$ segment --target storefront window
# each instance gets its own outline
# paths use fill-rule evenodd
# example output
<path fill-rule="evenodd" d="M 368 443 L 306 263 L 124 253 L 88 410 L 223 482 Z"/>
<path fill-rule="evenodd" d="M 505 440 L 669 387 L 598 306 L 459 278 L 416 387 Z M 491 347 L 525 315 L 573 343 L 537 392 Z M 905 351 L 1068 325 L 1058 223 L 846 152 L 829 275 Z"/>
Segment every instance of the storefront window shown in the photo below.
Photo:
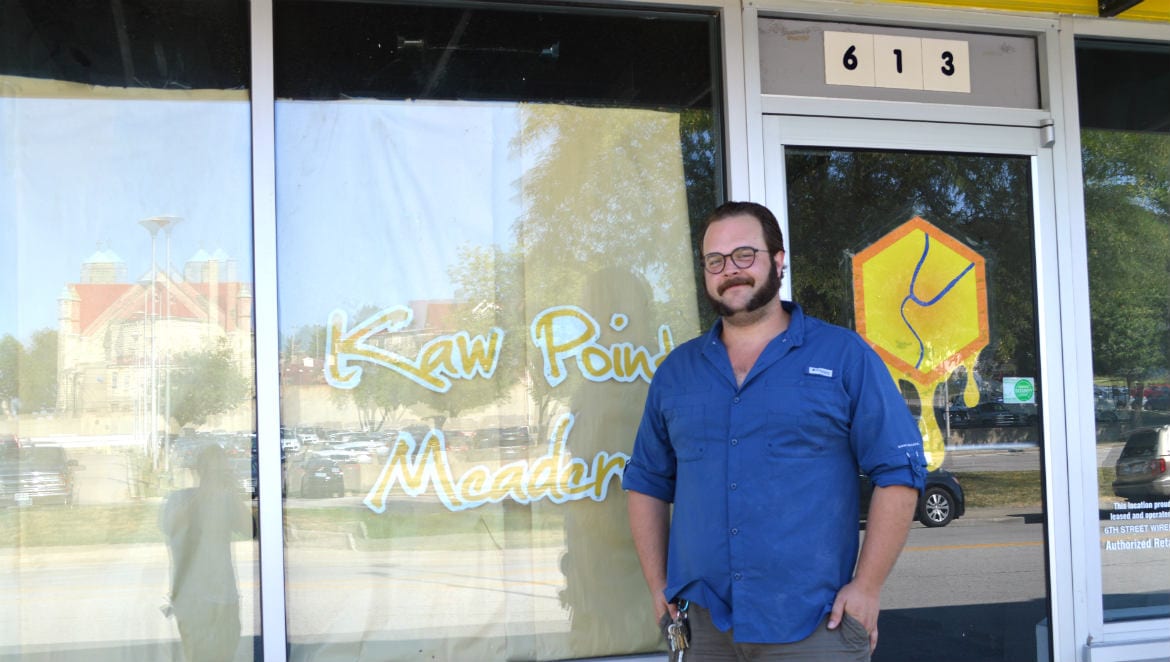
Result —
<path fill-rule="evenodd" d="M 1103 605 L 1106 622 L 1170 617 L 1170 442 L 1170 46 L 1086 40 L 1077 41 L 1077 71 L 1085 197 L 1093 359 Z"/>
<path fill-rule="evenodd" d="M 0 659 L 250 660 L 259 629 L 253 515 L 255 479 L 250 148 L 246 3 L 66 2 L 4 2 L 0 16 L 0 272 L 0 580 Z"/>
<path fill-rule="evenodd" d="M 567 659 L 651 651 L 662 647 L 628 529 L 620 481 L 649 381 L 664 354 L 699 331 L 692 227 L 723 198 L 717 24 L 713 14 L 520 8 L 483 4 L 450 6 L 290 1 L 275 3 L 277 191 L 288 620 L 292 659 Z"/>

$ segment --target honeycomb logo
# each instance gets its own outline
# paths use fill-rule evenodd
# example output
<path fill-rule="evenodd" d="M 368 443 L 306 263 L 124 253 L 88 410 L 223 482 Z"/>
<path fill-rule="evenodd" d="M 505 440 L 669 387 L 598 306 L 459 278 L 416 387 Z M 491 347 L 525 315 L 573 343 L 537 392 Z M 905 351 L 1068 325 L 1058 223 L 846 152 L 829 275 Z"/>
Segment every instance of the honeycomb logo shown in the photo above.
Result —
<path fill-rule="evenodd" d="M 931 410 L 933 390 L 962 364 L 971 376 L 978 353 L 989 343 L 985 263 L 981 255 L 917 215 L 853 257 L 854 302 L 857 330 L 881 356 L 896 379 L 903 379 L 917 385 L 924 412 Z M 922 425 L 930 469 L 941 465 L 944 445 L 941 432 L 933 416 L 923 416 Z M 973 379 L 968 379 L 964 399 L 978 401 Z"/>

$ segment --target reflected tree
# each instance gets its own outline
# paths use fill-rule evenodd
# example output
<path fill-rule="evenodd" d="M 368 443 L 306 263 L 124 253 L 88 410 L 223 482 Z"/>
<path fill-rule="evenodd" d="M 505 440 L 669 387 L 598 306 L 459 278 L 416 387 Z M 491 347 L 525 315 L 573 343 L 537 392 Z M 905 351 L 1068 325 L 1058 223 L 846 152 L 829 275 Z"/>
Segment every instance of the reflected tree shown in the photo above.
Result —
<path fill-rule="evenodd" d="M 512 228 L 516 247 L 525 255 L 523 269 L 540 277 L 526 279 L 525 301 L 537 310 L 562 302 L 565 293 L 579 291 L 586 275 L 598 267 L 617 264 L 643 274 L 655 289 L 656 301 L 671 302 L 655 316 L 683 318 L 683 309 L 693 310 L 694 269 L 690 247 L 672 254 L 689 218 L 685 170 L 697 181 L 711 176 L 693 164 L 684 169 L 684 158 L 714 169 L 709 160 L 712 152 L 709 117 L 703 134 L 703 114 L 690 114 L 690 126 L 683 126 L 680 114 L 627 109 L 594 110 L 562 106 L 533 105 L 526 109 L 520 134 L 513 140 L 513 150 L 522 155 L 539 155 L 518 186 L 525 205 L 523 216 Z M 697 198 L 711 196 L 697 185 L 691 193 Z M 688 136 L 691 144 L 680 146 L 680 136 Z"/>
<path fill-rule="evenodd" d="M 231 411 L 244 402 L 249 392 L 249 382 L 241 373 L 235 362 L 231 348 L 224 338 L 216 346 L 202 351 L 183 352 L 175 357 L 171 377 L 171 417 L 180 429 L 191 424 L 201 425 L 213 416 Z"/>
<path fill-rule="evenodd" d="M 12 334 L 6 334 L 0 341 L 0 410 L 12 406 L 19 394 L 19 368 L 23 346 Z M 9 412 L 14 415 L 18 412 Z"/>
<path fill-rule="evenodd" d="M 679 242 L 680 233 L 692 234 L 688 209 L 697 206 L 699 215 L 713 207 L 716 146 L 709 112 L 661 113 L 632 109 L 597 109 L 532 104 L 524 109 L 521 130 L 510 147 L 527 168 L 516 188 L 523 205 L 522 215 L 510 228 L 511 241 L 504 245 L 462 247 L 458 266 L 449 273 L 459 300 L 467 303 L 455 315 L 466 328 L 502 328 L 506 337 L 495 381 L 499 389 L 523 383 L 534 408 L 530 420 L 538 439 L 547 439 L 548 425 L 586 380 L 571 369 L 566 381 L 553 388 L 543 377 L 542 359 L 529 337 L 529 324 L 543 309 L 580 302 L 590 275 L 609 266 L 622 266 L 639 282 L 649 283 L 654 292 L 644 309 L 621 312 L 654 320 L 688 336 L 694 329 L 694 271 L 691 247 Z M 653 328 L 646 336 L 621 340 L 653 346 Z"/>
<path fill-rule="evenodd" d="M 498 402 L 506 398 L 508 385 L 513 382 L 498 370 L 494 378 L 453 379 L 448 390 L 441 393 L 430 389 L 391 369 L 371 363 L 364 363 L 360 382 L 352 389 L 332 389 L 329 396 L 335 403 L 352 402 L 359 414 L 359 423 L 364 431 L 381 431 L 387 423 L 398 424 L 410 414 L 416 417 L 429 419 L 435 428 L 442 429 L 446 422 L 462 413 Z M 458 331 L 466 331 L 472 335 L 487 335 L 491 325 L 477 315 L 468 315 L 465 306 L 458 306 L 444 324 L 452 328 L 415 329 L 373 338 L 371 342 L 382 343 L 403 356 L 415 357 L 424 344 L 437 336 Z M 366 319 L 383 309 L 376 306 L 365 306 L 349 318 L 353 320 Z M 516 342 L 505 338 L 504 356 L 508 353 L 507 342 Z"/>
<path fill-rule="evenodd" d="M 335 403 L 341 405 L 346 401 L 352 402 L 358 413 L 360 429 L 372 432 L 381 431 L 387 423 L 396 424 L 402 419 L 408 407 L 418 401 L 418 389 L 407 379 L 389 370 L 376 366 L 363 368 L 363 375 L 359 384 L 350 390 L 331 389 L 330 396 Z"/>
<path fill-rule="evenodd" d="M 657 327 L 668 324 L 677 344 L 698 332 L 694 238 L 697 221 L 714 206 L 721 181 L 715 128 L 709 112 L 691 111 L 676 113 L 614 108 L 600 110 L 559 106 L 527 107 L 513 151 L 533 162 L 518 185 L 524 208 L 520 219 L 511 227 L 511 245 L 480 250 L 453 278 L 466 299 L 496 306 L 491 314 L 516 342 L 507 375 L 526 380 L 542 440 L 554 415 L 568 408 L 577 418 L 566 450 L 587 461 L 598 451 L 629 451 L 645 394 L 645 382 L 592 381 L 570 366 L 564 381 L 553 388 L 545 378 L 542 357 L 529 338 L 529 323 L 550 306 L 576 305 L 600 326 L 597 343 L 604 347 L 625 343 L 657 351 Z M 566 583 L 559 597 L 572 615 L 572 650 L 582 655 L 607 651 L 605 639 L 616 636 L 636 648 L 654 646 L 653 630 L 644 627 L 644 588 L 629 536 L 624 500 L 618 494 L 600 502 L 569 503 L 562 508 L 567 552 L 560 560 Z"/>
<path fill-rule="evenodd" d="M 1170 270 L 1170 165 L 1170 138 L 1167 134 L 1085 130 L 1082 139 L 1093 349 L 1094 372 L 1101 379 L 1124 379 L 1129 391 L 1141 394 L 1151 378 L 1166 379 L 1170 360 L 1170 287 L 1166 277 Z M 1140 424 L 1141 409 L 1138 405 L 1136 415 Z"/>
<path fill-rule="evenodd" d="M 985 379 L 1021 374 L 1034 375 L 1038 365 L 1035 308 L 1035 280 L 1030 169 L 1027 158 L 943 154 L 791 149 L 786 153 L 789 199 L 789 262 L 793 271 L 793 296 L 809 313 L 845 327 L 855 326 L 851 257 L 912 217 L 919 215 L 971 247 L 987 260 L 990 342 L 979 358 L 976 371 Z"/>
<path fill-rule="evenodd" d="M 51 329 L 42 329 L 33 333 L 28 346 L 20 355 L 18 370 L 18 380 L 19 398 L 22 410 L 28 412 L 51 411 L 56 408 L 58 385 L 58 331 Z"/>
<path fill-rule="evenodd" d="M 495 327 L 505 331 L 499 362 L 493 380 L 502 397 L 516 385 L 523 383 L 528 396 L 533 404 L 534 412 L 529 421 L 532 435 L 541 442 L 547 438 L 549 421 L 562 407 L 562 401 L 555 390 L 539 377 L 542 373 L 538 353 L 532 352 L 528 329 L 527 307 L 523 304 L 526 290 L 524 256 L 517 250 L 507 251 L 495 246 L 465 246 L 460 249 L 459 266 L 449 274 L 455 285 L 458 298 L 466 303 L 457 310 L 454 317 L 463 328 L 484 329 Z"/>
<path fill-rule="evenodd" d="M 282 365 L 308 357 L 312 358 L 315 366 L 320 366 L 324 364 L 327 333 L 327 329 L 323 324 L 299 326 L 294 332 L 283 340 L 281 351 Z"/>

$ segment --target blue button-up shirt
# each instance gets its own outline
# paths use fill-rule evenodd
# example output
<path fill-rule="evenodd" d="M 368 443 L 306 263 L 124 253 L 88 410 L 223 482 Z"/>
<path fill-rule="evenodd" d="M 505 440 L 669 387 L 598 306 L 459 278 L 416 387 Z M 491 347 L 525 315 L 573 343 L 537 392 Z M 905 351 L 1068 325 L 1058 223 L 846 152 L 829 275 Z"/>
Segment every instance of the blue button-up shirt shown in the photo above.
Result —
<path fill-rule="evenodd" d="M 737 385 L 718 321 L 708 333 L 676 348 L 660 365 L 652 381 L 631 458 L 624 472 L 623 487 L 674 504 L 669 540 L 666 597 L 687 599 L 709 609 L 716 627 L 733 628 L 736 641 L 752 643 L 785 643 L 805 639 L 829 612 L 838 590 L 851 580 L 859 545 L 859 469 L 880 486 L 899 484 L 922 489 L 925 472 L 921 433 L 883 362 L 855 332 L 805 316 L 798 305 L 783 302 L 791 316 L 789 327 L 766 346 L 742 384 Z"/>

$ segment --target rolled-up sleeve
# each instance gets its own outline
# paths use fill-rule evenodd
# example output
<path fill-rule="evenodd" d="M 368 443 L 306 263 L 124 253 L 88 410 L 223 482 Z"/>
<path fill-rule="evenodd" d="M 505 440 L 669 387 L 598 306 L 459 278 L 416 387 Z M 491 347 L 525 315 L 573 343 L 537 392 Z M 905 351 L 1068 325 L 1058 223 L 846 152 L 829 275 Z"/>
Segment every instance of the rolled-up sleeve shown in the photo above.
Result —
<path fill-rule="evenodd" d="M 660 407 L 660 390 L 652 383 L 647 395 L 645 407 L 635 440 L 632 455 L 623 473 L 622 482 L 623 489 L 651 496 L 669 503 L 674 501 L 676 473 L 676 459 Z"/>
<path fill-rule="evenodd" d="M 851 441 L 860 469 L 878 486 L 903 485 L 923 491 L 925 483 L 926 465 L 923 452 L 922 433 L 910 412 L 888 369 L 874 351 L 867 346 L 862 351 L 855 369 L 851 373 L 851 382 L 848 387 L 854 397 L 854 408 L 851 432 Z"/>

